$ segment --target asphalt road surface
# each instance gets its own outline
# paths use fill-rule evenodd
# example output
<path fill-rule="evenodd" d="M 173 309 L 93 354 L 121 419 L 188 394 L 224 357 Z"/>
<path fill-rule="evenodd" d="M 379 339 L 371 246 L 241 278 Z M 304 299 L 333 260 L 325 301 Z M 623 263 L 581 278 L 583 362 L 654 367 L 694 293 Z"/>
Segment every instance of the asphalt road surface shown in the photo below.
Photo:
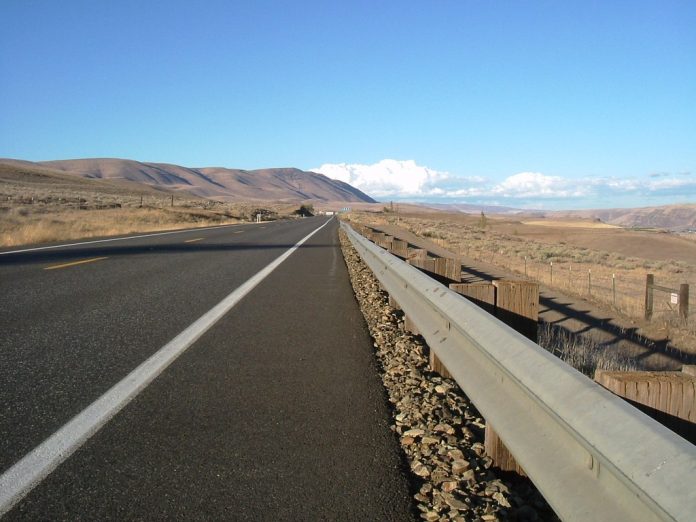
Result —
<path fill-rule="evenodd" d="M 409 488 L 397 440 L 389 429 L 388 407 L 372 354 L 371 340 L 353 295 L 339 246 L 336 219 L 314 218 L 295 221 L 220 227 L 0 254 L 0 490 L 0 510 L 6 520 L 91 520 L 104 519 L 405 520 L 413 518 Z"/>

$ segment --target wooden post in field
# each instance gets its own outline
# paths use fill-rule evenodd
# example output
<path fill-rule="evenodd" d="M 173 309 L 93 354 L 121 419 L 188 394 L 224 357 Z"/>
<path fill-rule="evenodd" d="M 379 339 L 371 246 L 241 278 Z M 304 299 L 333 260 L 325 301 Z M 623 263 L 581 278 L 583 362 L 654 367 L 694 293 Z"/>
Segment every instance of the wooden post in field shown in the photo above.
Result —
<path fill-rule="evenodd" d="M 689 296 L 689 284 L 681 284 L 679 290 L 679 315 L 684 321 L 688 321 Z"/>
<path fill-rule="evenodd" d="M 591 297 L 592 293 L 592 289 L 591 276 L 591 269 L 588 269 L 588 293 Z"/>
<path fill-rule="evenodd" d="M 550 265 L 550 284 L 553 285 L 553 263 L 551 260 Z"/>
<path fill-rule="evenodd" d="M 174 205 L 174 195 L 172 195 L 171 198 L 171 207 L 175 206 Z"/>
<path fill-rule="evenodd" d="M 613 301 L 613 305 L 616 306 L 616 289 L 615 274 L 612 274 L 612 291 Z"/>
<path fill-rule="evenodd" d="M 649 321 L 652 317 L 653 313 L 653 294 L 654 274 L 646 274 L 646 282 L 645 305 L 645 320 Z"/>

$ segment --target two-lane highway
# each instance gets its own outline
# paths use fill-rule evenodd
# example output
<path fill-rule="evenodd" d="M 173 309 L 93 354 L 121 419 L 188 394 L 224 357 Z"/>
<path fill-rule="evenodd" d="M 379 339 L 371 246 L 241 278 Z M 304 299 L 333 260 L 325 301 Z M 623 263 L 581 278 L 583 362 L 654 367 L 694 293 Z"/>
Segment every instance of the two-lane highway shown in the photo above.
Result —
<path fill-rule="evenodd" d="M 124 401 L 128 404 L 93 435 L 78 440 L 75 453 L 48 474 L 5 515 L 9 518 L 69 519 L 136 518 L 410 518 L 409 488 L 402 472 L 397 442 L 389 430 L 387 407 L 371 353 L 371 342 L 354 299 L 337 241 L 337 222 L 316 218 L 287 222 L 199 229 L 115 240 L 78 242 L 69 246 L 0 254 L 0 472 L 6 481 L 20 480 L 17 463 L 32 456 L 44 441 L 74 436 L 75 418 L 80 428 L 111 402 L 112 389 L 141 376 L 139 367 L 162 367 Z M 6 501 L 5 510 L 20 497 Z"/>

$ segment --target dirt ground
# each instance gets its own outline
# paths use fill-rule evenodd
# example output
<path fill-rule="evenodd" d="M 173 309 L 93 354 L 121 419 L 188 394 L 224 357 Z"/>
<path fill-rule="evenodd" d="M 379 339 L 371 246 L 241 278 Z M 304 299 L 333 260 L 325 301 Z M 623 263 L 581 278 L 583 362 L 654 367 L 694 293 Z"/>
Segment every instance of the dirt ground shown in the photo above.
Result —
<path fill-rule="evenodd" d="M 551 244 L 566 244 L 582 248 L 613 252 L 629 257 L 668 261 L 673 260 L 682 261 L 696 267 L 696 237 L 692 238 L 677 234 L 658 230 L 632 230 L 587 220 L 567 219 L 541 220 L 537 218 L 514 218 L 495 216 L 486 216 L 489 231 Z M 441 213 L 403 213 L 404 218 L 423 218 L 439 220 L 446 219 L 449 223 L 476 226 L 480 223 L 480 216 L 458 213 Z"/>
<path fill-rule="evenodd" d="M 530 255 L 528 279 L 540 281 L 540 319 L 562 333 L 591 337 L 594 345 L 607 352 L 616 352 L 639 363 L 641 369 L 677 369 L 684 363 L 693 363 L 696 356 L 696 337 L 691 327 L 677 324 L 674 311 L 666 310 L 671 315 L 658 318 L 647 324 L 642 318 L 645 272 L 654 270 L 662 280 L 690 277 L 695 284 L 696 244 L 674 234 L 607 228 L 593 228 L 591 221 L 586 228 L 555 223 L 551 225 L 524 225 L 518 220 L 487 218 L 485 231 L 479 228 L 481 216 L 436 213 L 431 215 L 400 216 L 398 224 L 395 219 L 374 214 L 361 213 L 350 217 L 363 222 L 371 222 L 385 232 L 405 238 L 413 244 L 447 257 L 459 257 L 463 264 L 463 277 L 465 282 L 505 278 L 510 279 L 525 279 L 523 270 L 517 263 L 519 250 L 533 246 L 535 254 L 562 245 L 571 249 L 558 256 L 575 256 L 572 273 L 581 272 L 577 267 L 592 266 L 593 287 L 591 295 L 587 295 L 578 281 L 568 281 L 563 271 L 564 263 L 556 263 L 556 279 L 550 285 L 546 274 L 532 271 L 534 264 Z M 606 281 L 600 279 L 618 268 L 623 263 L 628 263 L 619 275 L 623 291 L 630 290 L 634 295 L 620 294 L 621 303 L 607 302 Z M 510 244 L 516 245 L 517 257 L 511 253 Z M 586 260 L 596 263 L 604 263 L 608 266 L 588 265 Z M 617 254 L 617 248 L 626 254 Z M 601 252 L 613 252 L 609 256 Z"/>

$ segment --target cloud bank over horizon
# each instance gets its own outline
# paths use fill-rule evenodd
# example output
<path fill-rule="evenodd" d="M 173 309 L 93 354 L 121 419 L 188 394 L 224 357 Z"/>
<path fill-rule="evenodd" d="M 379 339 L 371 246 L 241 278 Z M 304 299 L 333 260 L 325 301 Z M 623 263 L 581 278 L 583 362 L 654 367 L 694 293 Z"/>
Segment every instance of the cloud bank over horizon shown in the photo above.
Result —
<path fill-rule="evenodd" d="M 646 206 L 691 202 L 696 202 L 696 177 L 691 172 L 673 173 L 654 173 L 641 177 L 637 176 L 628 178 L 600 177 L 576 179 L 537 172 L 519 172 L 497 181 L 478 176 L 460 176 L 419 165 L 413 160 L 385 159 L 373 164 L 325 164 L 311 170 L 325 175 L 330 178 L 346 182 L 379 200 L 390 199 L 404 201 L 439 203 L 465 203 L 509 206 L 523 208 L 555 209 Z"/>

